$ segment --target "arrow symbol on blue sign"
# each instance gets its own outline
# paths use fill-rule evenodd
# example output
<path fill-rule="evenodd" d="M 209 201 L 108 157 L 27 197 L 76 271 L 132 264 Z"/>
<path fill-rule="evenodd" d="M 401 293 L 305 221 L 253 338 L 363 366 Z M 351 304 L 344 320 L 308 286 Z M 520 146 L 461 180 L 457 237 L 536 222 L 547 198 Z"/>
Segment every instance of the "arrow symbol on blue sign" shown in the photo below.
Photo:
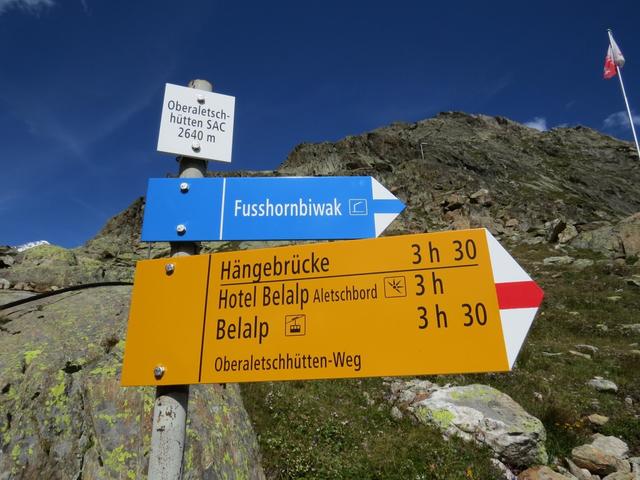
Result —
<path fill-rule="evenodd" d="M 404 204 L 374 178 L 362 176 L 338 177 L 266 177 L 175 179 L 149 179 L 142 233 L 142 241 L 279 240 L 302 240 L 370 238 L 379 236 L 404 208 Z"/>

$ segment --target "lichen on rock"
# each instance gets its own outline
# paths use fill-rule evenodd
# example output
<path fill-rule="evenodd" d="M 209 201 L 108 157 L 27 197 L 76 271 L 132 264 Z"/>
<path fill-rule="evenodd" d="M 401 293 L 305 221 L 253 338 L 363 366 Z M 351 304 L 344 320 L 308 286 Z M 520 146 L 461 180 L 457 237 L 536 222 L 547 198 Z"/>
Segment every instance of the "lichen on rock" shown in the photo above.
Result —
<path fill-rule="evenodd" d="M 440 387 L 434 384 L 430 384 L 427 395 L 414 395 L 415 400 L 407 404 L 400 403 L 422 423 L 434 425 L 441 430 L 446 437 L 453 436 L 483 444 L 490 448 L 498 459 L 511 466 L 522 467 L 546 463 L 548 459 L 545 447 L 546 433 L 541 421 L 530 415 L 507 395 L 489 386 L 476 384 L 466 386 Z M 397 387 L 392 399 L 401 398 L 405 389 L 416 389 L 415 383 L 407 382 L 405 388 Z"/>
<path fill-rule="evenodd" d="M 6 324 L 15 334 L 0 332 L 0 452 L 0 472 L 8 472 L 7 479 L 55 478 L 127 479 L 144 477 L 148 465 L 154 397 L 153 387 L 122 388 L 119 381 L 129 300 L 130 287 L 116 286 L 69 292 L 12 308 L 4 313 Z M 263 478 L 255 436 L 235 384 L 227 387 L 203 385 L 192 388 L 189 407 L 190 431 L 186 445 L 185 479 L 214 478 Z"/>

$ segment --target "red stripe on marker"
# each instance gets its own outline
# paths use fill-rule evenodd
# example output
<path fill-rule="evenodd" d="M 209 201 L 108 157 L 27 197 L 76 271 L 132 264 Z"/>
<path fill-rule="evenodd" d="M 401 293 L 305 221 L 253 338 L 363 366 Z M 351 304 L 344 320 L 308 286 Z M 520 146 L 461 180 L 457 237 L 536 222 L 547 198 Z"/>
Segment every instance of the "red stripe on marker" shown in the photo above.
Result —
<path fill-rule="evenodd" d="M 537 308 L 540 304 L 543 298 L 544 294 L 541 288 L 533 281 L 525 281 L 521 282 L 495 283 L 499 307 L 499 309 L 532 308 Z"/>

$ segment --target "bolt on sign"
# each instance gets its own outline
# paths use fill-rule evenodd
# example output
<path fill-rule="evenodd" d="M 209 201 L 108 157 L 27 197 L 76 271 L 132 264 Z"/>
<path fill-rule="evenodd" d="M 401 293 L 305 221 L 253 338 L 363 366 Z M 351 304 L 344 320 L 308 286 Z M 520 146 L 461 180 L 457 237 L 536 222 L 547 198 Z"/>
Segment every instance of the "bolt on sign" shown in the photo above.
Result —
<path fill-rule="evenodd" d="M 157 150 L 164 153 L 225 162 L 231 162 L 231 158 L 235 107 L 235 97 L 186 87 L 167 83 L 165 89 L 159 134 Z"/>
<path fill-rule="evenodd" d="M 134 286 L 122 376 L 123 386 L 184 384 L 507 371 L 511 369 L 544 294 L 541 290 L 486 229 L 476 229 L 292 246 L 138 262 Z"/>

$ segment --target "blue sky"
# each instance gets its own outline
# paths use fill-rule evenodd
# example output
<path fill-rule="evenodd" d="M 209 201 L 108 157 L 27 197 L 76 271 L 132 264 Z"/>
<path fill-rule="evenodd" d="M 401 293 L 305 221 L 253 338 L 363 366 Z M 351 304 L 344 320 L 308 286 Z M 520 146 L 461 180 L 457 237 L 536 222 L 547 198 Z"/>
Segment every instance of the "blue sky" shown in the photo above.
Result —
<path fill-rule="evenodd" d="M 236 96 L 233 161 L 230 165 L 210 161 L 209 170 L 274 170 L 300 142 L 333 141 L 398 121 L 414 122 L 450 110 L 503 116 L 543 128 L 582 124 L 623 139 L 631 139 L 617 79 L 601 79 L 607 44 L 606 28 L 610 26 L 628 62 L 622 71 L 632 107 L 640 114 L 640 36 L 637 32 L 640 1 L 433 2 L 417 1 L 228 2 L 206 1 L 0 0 L 0 245 L 43 239 L 67 247 L 78 246 L 96 234 L 108 219 L 145 193 L 147 179 L 178 170 L 173 157 L 155 152 L 165 82 L 185 85 L 192 78 L 209 79 L 217 92 Z"/>

